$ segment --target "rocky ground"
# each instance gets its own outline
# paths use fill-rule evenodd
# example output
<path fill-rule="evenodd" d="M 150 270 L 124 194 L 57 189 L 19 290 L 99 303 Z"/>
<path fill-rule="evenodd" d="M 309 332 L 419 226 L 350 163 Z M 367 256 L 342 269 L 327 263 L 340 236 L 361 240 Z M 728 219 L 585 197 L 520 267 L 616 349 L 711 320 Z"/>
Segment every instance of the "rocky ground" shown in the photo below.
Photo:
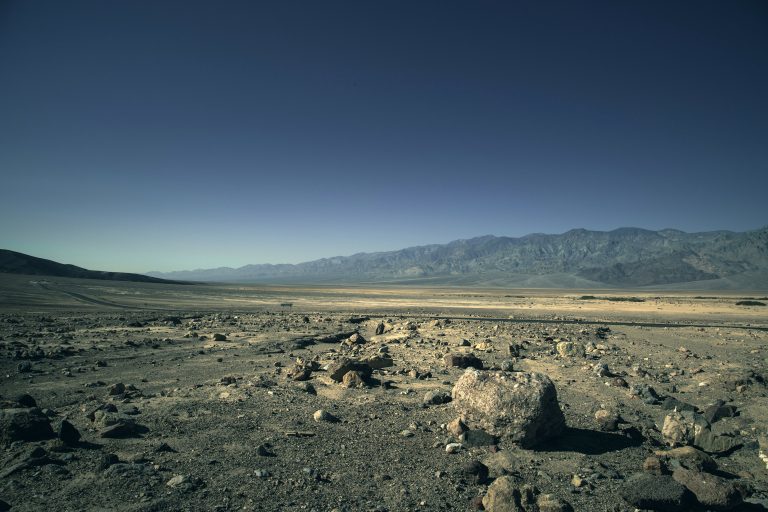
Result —
<path fill-rule="evenodd" d="M 499 511 L 764 510 L 768 507 L 768 447 L 763 439 L 768 423 L 768 332 L 760 321 L 742 325 L 657 327 L 603 323 L 486 320 L 481 309 L 474 316 L 415 314 L 402 311 L 295 311 L 290 308 L 240 312 L 101 310 L 0 313 L 0 443 L 3 447 L 0 471 L 0 510 L 211 510 L 330 511 L 483 510 Z"/>

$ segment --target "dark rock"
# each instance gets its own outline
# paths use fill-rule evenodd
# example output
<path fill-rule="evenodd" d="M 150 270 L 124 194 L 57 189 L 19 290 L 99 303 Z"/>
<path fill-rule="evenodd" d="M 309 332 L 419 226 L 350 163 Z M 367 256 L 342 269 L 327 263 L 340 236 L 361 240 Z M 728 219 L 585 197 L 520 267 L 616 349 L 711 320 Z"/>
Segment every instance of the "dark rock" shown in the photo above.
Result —
<path fill-rule="evenodd" d="M 743 445 L 742 439 L 738 437 L 724 434 L 716 434 L 708 428 L 704 428 L 695 435 L 693 445 L 708 453 L 717 454 L 723 454 L 728 453 Z"/>
<path fill-rule="evenodd" d="M 456 367 L 464 369 L 469 368 L 474 368 L 481 371 L 484 367 L 483 362 L 473 354 L 453 353 L 449 353 L 444 356 L 444 362 L 447 367 Z"/>
<path fill-rule="evenodd" d="M 121 438 L 134 436 L 139 434 L 141 430 L 135 422 L 125 419 L 118 420 L 118 422 L 103 429 L 99 433 L 99 437 L 106 438 Z"/>
<path fill-rule="evenodd" d="M 167 443 L 163 442 L 153 451 L 158 452 L 177 453 L 177 450 L 176 450 L 167 444 Z"/>
<path fill-rule="evenodd" d="M 738 412 L 736 407 L 732 405 L 726 405 L 724 401 L 720 400 L 715 403 L 705 408 L 702 414 L 709 423 L 713 423 L 722 418 L 729 417 L 733 417 L 737 416 Z"/>
<path fill-rule="evenodd" d="M 1 499 L 0 500 L 0 512 L 6 512 L 11 510 L 11 505 L 5 501 Z"/>
<path fill-rule="evenodd" d="M 685 446 L 683 447 L 675 448 L 665 451 L 655 451 L 655 455 L 669 461 L 673 466 L 677 467 L 682 466 L 688 469 L 693 469 L 699 471 L 714 471 L 718 468 L 716 462 L 706 453 L 691 446 Z"/>
<path fill-rule="evenodd" d="M 9 444 L 15 441 L 36 441 L 54 438 L 55 434 L 50 424 L 49 418 L 44 415 L 40 409 L 36 408 L 19 408 L 17 409 L 8 409 L 0 410 L 0 441 L 4 444 Z"/>
<path fill-rule="evenodd" d="M 366 380 L 372 373 L 372 369 L 368 364 L 346 358 L 343 358 L 331 364 L 328 368 L 330 378 L 337 382 L 341 382 L 347 372 L 352 371 L 358 371 Z"/>
<path fill-rule="evenodd" d="M 113 404 L 101 404 L 90 411 L 85 416 L 91 421 L 95 421 L 96 417 L 96 413 L 102 411 L 100 412 L 117 413 L 117 407 Z"/>
<path fill-rule="evenodd" d="M 662 409 L 671 411 L 676 409 L 678 411 L 696 411 L 696 407 L 690 404 L 681 401 L 671 396 L 666 396 L 661 405 Z"/>
<path fill-rule="evenodd" d="M 337 343 L 349 338 L 358 331 L 348 331 L 350 332 L 345 332 L 329 335 L 316 337 L 315 340 L 318 343 Z"/>
<path fill-rule="evenodd" d="M 385 327 L 384 323 L 383 322 L 379 322 L 375 330 L 375 335 L 380 335 L 384 333 Z"/>
<path fill-rule="evenodd" d="M 680 467 L 674 470 L 672 477 L 678 482 L 683 485 L 693 493 L 700 504 L 709 509 L 716 510 L 730 510 L 741 504 L 744 498 L 740 490 L 734 482 L 708 473 L 691 470 Z"/>
<path fill-rule="evenodd" d="M 35 400 L 31 395 L 27 394 L 22 394 L 15 397 L 15 402 L 22 408 L 34 408 L 38 406 Z"/>
<path fill-rule="evenodd" d="M 32 364 L 28 361 L 23 361 L 17 365 L 17 369 L 19 373 L 28 373 L 32 371 Z"/>
<path fill-rule="evenodd" d="M 640 509 L 646 509 L 663 512 L 673 512 L 689 510 L 694 498 L 686 487 L 674 480 L 670 475 L 655 475 L 648 473 L 638 473 L 628 478 L 621 486 L 619 490 L 620 496 L 631 505 Z"/>
<path fill-rule="evenodd" d="M 64 444 L 69 446 L 73 446 L 77 445 L 81 437 L 80 433 L 68 420 L 63 420 L 60 425 L 58 432 L 58 437 Z"/>
<path fill-rule="evenodd" d="M 126 391 L 126 386 L 122 383 L 116 383 L 109 387 L 108 394 L 113 396 L 117 395 L 121 395 L 125 393 Z"/>
<path fill-rule="evenodd" d="M 492 446 L 498 444 L 498 437 L 492 435 L 482 430 L 476 429 L 474 430 L 467 430 L 460 435 L 460 439 L 465 446 L 469 447 Z"/>
<path fill-rule="evenodd" d="M 489 468 L 480 461 L 474 460 L 463 465 L 460 469 L 460 475 L 472 485 L 482 485 L 487 482 L 489 474 Z"/>
<path fill-rule="evenodd" d="M 98 469 L 103 471 L 107 469 L 111 466 L 120 462 L 118 456 L 112 453 L 104 453 L 100 458 L 98 466 Z"/>
<path fill-rule="evenodd" d="M 227 341 L 227 336 L 221 333 L 214 333 L 213 336 L 213 341 L 219 341 L 219 342 L 223 341 Z"/>
<path fill-rule="evenodd" d="M 660 398 L 656 392 L 653 388 L 647 385 L 635 385 L 631 387 L 630 394 L 640 397 L 644 402 L 650 405 L 656 405 L 660 403 Z"/>
<path fill-rule="evenodd" d="M 433 391 L 428 391 L 425 395 L 423 402 L 428 405 L 438 405 L 445 404 L 451 402 L 452 398 L 450 393 L 443 391 L 431 390 Z"/>

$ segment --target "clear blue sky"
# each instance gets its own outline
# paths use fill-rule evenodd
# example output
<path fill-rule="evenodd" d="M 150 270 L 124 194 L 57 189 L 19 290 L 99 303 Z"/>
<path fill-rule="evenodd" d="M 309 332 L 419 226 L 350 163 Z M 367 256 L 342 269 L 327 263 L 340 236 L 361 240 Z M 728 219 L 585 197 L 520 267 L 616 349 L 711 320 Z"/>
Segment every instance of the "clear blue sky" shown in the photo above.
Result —
<path fill-rule="evenodd" d="M 5 1 L 0 1 L 0 247 L 90 268 L 141 272 L 273 262 L 298 262 L 328 256 L 392 249 L 488 234 L 518 236 L 533 232 L 556 233 L 579 227 L 605 230 L 620 227 L 749 230 L 768 224 L 768 4 L 764 1 L 658 1 L 600 2 L 304 1 Z"/>

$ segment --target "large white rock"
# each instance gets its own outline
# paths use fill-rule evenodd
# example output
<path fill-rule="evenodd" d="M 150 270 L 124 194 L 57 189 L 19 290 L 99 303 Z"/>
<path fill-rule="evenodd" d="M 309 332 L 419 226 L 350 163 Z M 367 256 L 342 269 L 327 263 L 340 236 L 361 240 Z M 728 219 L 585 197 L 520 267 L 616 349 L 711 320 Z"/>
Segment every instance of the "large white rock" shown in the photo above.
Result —
<path fill-rule="evenodd" d="M 469 369 L 461 376 L 452 390 L 453 405 L 469 427 L 482 429 L 491 434 L 503 437 L 519 444 L 523 447 L 533 447 L 561 433 L 565 426 L 564 416 L 559 406 L 555 386 L 548 376 L 541 373 L 483 371 Z"/>

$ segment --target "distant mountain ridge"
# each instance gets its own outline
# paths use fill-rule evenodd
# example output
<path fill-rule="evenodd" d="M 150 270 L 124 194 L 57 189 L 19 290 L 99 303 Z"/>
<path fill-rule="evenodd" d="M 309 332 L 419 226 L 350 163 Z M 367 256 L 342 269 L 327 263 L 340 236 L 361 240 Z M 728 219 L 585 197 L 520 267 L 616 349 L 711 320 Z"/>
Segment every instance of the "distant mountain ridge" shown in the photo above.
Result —
<path fill-rule="evenodd" d="M 86 279 L 113 280 L 152 283 L 177 284 L 191 284 L 187 282 L 183 283 L 139 274 L 88 270 L 74 265 L 62 264 L 54 261 L 36 257 L 13 251 L 0 249 L 0 273 L 62 277 Z"/>
<path fill-rule="evenodd" d="M 574 288 L 603 286 L 614 287 L 661 286 L 684 283 L 699 283 L 705 288 L 731 288 L 753 285 L 757 288 L 768 287 L 768 226 L 757 230 L 744 232 L 719 231 L 691 233 L 670 229 L 654 231 L 637 228 L 621 228 L 607 232 L 575 229 L 562 234 L 532 234 L 517 238 L 488 236 L 386 252 L 365 253 L 321 259 L 298 264 L 266 264 L 160 273 L 151 271 L 148 275 L 179 280 L 234 282 L 275 282 L 338 283 L 391 282 L 421 284 L 489 285 Z"/>

